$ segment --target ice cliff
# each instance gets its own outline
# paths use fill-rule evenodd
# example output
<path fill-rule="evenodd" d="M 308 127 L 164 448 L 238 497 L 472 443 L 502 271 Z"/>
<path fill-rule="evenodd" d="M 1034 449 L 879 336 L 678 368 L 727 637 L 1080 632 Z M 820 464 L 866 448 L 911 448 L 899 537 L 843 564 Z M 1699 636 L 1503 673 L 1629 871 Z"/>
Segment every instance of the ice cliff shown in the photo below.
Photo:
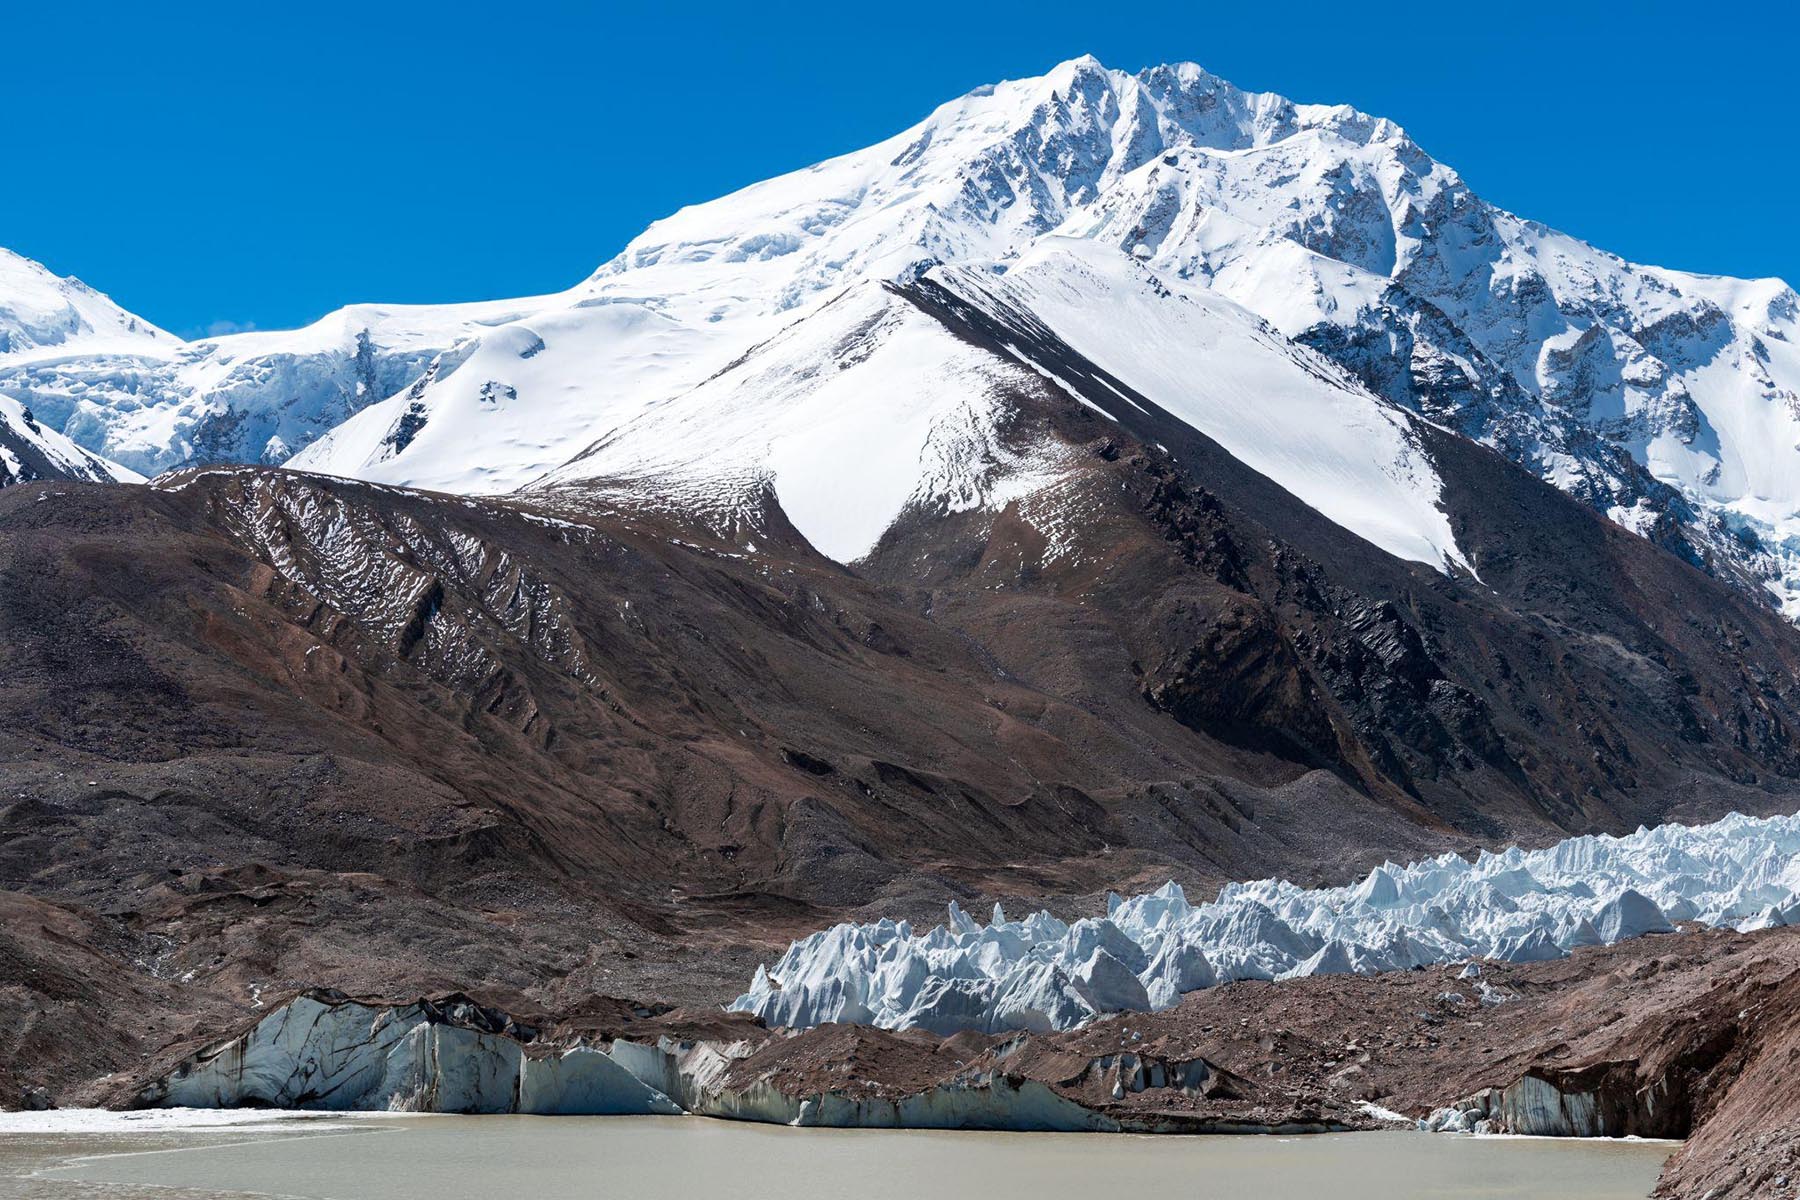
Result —
<path fill-rule="evenodd" d="M 779 1069 L 735 1078 L 731 1072 L 757 1048 L 749 1042 L 687 1040 L 666 1036 L 569 1042 L 461 996 L 399 1004 L 364 1003 L 328 989 L 296 995 L 243 1032 L 202 1049 L 143 1087 L 133 1099 L 138 1106 L 210 1108 L 269 1107 L 289 1109 L 550 1115 L 695 1115 L 802 1126 L 997 1129 L 1071 1132 L 1120 1130 L 1128 1124 L 1009 1068 L 1023 1041 L 1009 1042 L 965 1069 L 910 1089 L 889 1087 L 864 1094 L 783 1087 Z M 1103 1055 L 1081 1065 L 1065 1084 L 1095 1083 L 1113 1098 L 1154 1088 L 1199 1094 L 1215 1073 L 1204 1060 L 1177 1061 L 1128 1053 Z M 1148 1121 L 1129 1125 L 1149 1131 L 1168 1122 Z M 1288 1122 L 1281 1127 L 1310 1132 L 1311 1126 Z"/>

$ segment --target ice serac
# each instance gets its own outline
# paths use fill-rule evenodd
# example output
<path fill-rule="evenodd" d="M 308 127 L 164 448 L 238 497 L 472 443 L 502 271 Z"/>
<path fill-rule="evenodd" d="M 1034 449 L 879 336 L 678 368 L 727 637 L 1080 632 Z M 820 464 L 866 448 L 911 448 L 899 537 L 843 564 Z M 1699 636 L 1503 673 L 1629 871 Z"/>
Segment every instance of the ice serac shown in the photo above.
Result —
<path fill-rule="evenodd" d="M 60 479 L 93 482 L 142 482 L 142 475 L 88 448 L 65 431 L 55 398 L 33 408 L 33 392 L 10 382 L 9 364 L 54 358 L 76 351 L 130 357 L 141 353 L 154 357 L 179 344 L 178 339 L 127 311 L 77 279 L 60 277 L 39 264 L 0 248 L 0 487 L 23 482 Z"/>
<path fill-rule="evenodd" d="M 1176 884 L 1110 906 L 1107 916 L 1065 924 L 1046 912 L 982 927 L 953 906 L 950 923 L 920 934 L 905 923 L 842 924 L 795 942 L 773 967 L 762 967 L 734 1006 L 777 1026 L 804 1027 L 845 1018 L 939 1033 L 1075 1027 L 1104 1012 L 1166 1010 L 1184 993 L 1235 980 L 1378 972 L 1475 959 L 1532 962 L 1561 957 L 1573 948 L 1674 931 L 1669 913 L 1706 925 L 1762 929 L 1800 898 L 1800 816 L 1756 819 L 1735 815 L 1706 826 L 1665 825 L 1623 837 L 1581 836 L 1538 851 L 1482 852 L 1473 862 L 1452 854 L 1403 866 L 1387 863 L 1353 886 L 1308 890 L 1278 879 L 1228 884 L 1210 904 L 1191 905 Z M 1480 978 L 1473 960 L 1463 977 Z"/>
<path fill-rule="evenodd" d="M 764 1049 L 779 1059 L 783 1040 L 756 1029 L 755 1041 L 586 1039 L 551 1034 L 461 996 L 388 1005 L 318 989 L 283 1002 L 242 1033 L 204 1048 L 147 1082 L 132 1099 L 139 1107 L 269 1107 L 291 1109 L 552 1115 L 698 1115 L 803 1126 L 999 1129 L 1045 1131 L 1118 1131 L 1122 1121 L 1066 1094 L 1066 1087 L 1099 1076 L 1111 1081 L 1113 1097 L 1151 1087 L 1193 1091 L 1206 1083 L 1213 1071 L 1203 1059 L 1173 1062 L 1127 1054 L 1092 1061 L 1071 1077 L 1064 1062 L 1056 1085 L 1008 1069 L 1019 1042 L 990 1049 L 967 1067 L 910 1088 L 877 1087 L 872 1094 L 789 1086 L 791 1080 L 760 1065 L 755 1052 Z"/>

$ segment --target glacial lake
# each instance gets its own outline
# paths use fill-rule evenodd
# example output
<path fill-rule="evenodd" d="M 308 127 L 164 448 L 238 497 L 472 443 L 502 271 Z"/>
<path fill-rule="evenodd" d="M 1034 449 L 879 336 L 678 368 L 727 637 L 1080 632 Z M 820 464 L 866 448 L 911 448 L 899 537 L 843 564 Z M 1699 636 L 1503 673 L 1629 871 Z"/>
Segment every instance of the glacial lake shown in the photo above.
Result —
<path fill-rule="evenodd" d="M 256 1196 L 318 1200 L 587 1200 L 692 1200 L 711 1196 L 753 1200 L 1085 1200 L 1132 1191 L 1203 1200 L 1636 1200 L 1647 1197 L 1673 1143 L 1472 1137 L 1399 1132 L 1293 1137 L 1184 1137 L 794 1129 L 688 1117 L 347 1116 L 332 1114 L 265 1121 L 240 1112 L 241 1124 L 182 1126 L 176 1113 L 129 1128 L 130 1121 L 109 1114 L 98 1129 L 71 1132 L 51 1121 L 12 1132 L 0 1124 L 0 1196 L 29 1200 L 219 1200 Z"/>

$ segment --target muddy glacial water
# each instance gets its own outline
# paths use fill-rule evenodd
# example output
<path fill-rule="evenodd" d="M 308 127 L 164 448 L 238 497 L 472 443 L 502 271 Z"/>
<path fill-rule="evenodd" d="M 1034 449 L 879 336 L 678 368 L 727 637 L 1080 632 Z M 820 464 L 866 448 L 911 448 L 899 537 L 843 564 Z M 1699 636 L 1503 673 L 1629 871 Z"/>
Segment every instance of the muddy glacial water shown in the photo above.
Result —
<path fill-rule="evenodd" d="M 254 1196 L 324 1200 L 572 1200 L 601 1197 L 623 1200 L 847 1200 L 1084 1200 L 1127 1193 L 1218 1200 L 1643 1200 L 1674 1145 L 1669 1143 L 1487 1138 L 1400 1132 L 1305 1136 L 1182 1137 L 794 1129 L 688 1117 L 321 1116 L 270 1119 L 243 1114 L 180 1116 L 60 1115 L 0 1125 L 0 1196 L 48 1200 L 219 1200 Z"/>

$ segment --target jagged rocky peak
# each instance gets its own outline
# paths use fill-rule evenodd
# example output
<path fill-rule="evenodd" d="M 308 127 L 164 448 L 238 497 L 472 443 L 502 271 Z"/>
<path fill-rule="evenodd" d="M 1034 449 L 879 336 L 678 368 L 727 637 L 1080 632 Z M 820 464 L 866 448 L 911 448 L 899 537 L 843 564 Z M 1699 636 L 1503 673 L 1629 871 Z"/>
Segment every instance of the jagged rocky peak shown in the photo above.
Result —
<path fill-rule="evenodd" d="M 1297 105 L 1278 95 L 1242 91 L 1188 62 L 1127 75 L 1086 56 L 1062 64 L 1042 76 L 982 87 L 939 107 L 920 124 L 874 146 L 687 208 L 651 226 L 588 282 L 602 293 L 621 277 L 678 279 L 690 286 L 670 289 L 671 303 L 692 302 L 695 283 L 712 304 L 768 304 L 790 309 L 851 274 L 904 275 L 926 262 L 1010 258 L 1107 193 L 1124 178 L 1160 155 L 1189 148 L 1236 152 L 1269 146 L 1310 131 L 1358 140 L 1401 136 L 1393 125 L 1344 107 Z M 716 285 L 725 279 L 760 281 L 749 293 Z"/>

